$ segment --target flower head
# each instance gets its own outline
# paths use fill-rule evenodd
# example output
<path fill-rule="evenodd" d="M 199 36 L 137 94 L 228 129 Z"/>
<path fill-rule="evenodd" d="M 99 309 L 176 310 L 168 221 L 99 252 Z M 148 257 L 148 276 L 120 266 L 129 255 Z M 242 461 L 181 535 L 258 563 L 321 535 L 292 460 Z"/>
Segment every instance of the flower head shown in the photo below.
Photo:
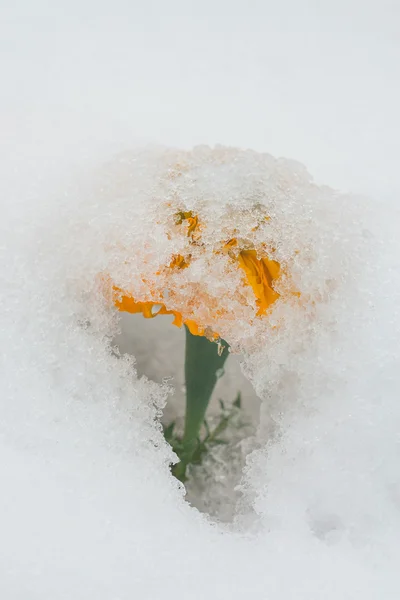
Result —
<path fill-rule="evenodd" d="M 195 290 L 195 299 L 190 296 L 190 284 L 188 290 L 187 305 L 183 310 L 174 303 L 173 283 L 169 284 L 172 274 L 176 277 L 177 273 L 190 266 L 193 253 L 189 252 L 184 256 L 180 254 L 173 255 L 170 261 L 156 273 L 160 278 L 160 285 L 149 290 L 150 300 L 145 300 L 117 286 L 113 287 L 114 304 L 120 311 L 132 313 L 140 313 L 146 318 L 153 318 L 158 315 L 174 315 L 173 324 L 179 327 L 185 324 L 193 335 L 206 336 L 211 339 L 219 339 L 218 326 L 218 319 L 222 312 L 226 311 L 222 297 L 219 306 L 212 306 L 209 322 L 205 322 L 196 314 L 195 305 L 202 302 L 206 303 L 210 300 L 198 285 Z M 280 296 L 274 286 L 280 275 L 281 269 L 279 263 L 268 256 L 259 256 L 255 248 L 247 248 L 245 243 L 242 248 L 240 242 L 235 238 L 225 241 L 221 240 L 221 250 L 214 250 L 211 257 L 213 262 L 217 262 L 227 255 L 232 267 L 242 270 L 242 286 L 249 286 L 252 290 L 257 308 L 255 316 L 262 316 Z M 189 245 L 195 245 L 201 248 L 201 223 L 197 215 L 190 211 L 180 210 L 175 215 L 175 224 L 184 228 Z"/>

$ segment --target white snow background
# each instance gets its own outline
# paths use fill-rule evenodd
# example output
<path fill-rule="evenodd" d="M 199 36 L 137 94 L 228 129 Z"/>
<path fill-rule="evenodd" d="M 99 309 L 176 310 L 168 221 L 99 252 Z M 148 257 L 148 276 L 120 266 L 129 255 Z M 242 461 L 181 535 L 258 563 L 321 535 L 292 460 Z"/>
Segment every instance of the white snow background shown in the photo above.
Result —
<path fill-rule="evenodd" d="M 168 2 L 117 2 L 2 2 L 0 27 L 1 241 L 0 599 L 204 599 L 399 599 L 400 466 L 399 271 L 399 116 L 400 12 L 396 2 Z M 370 197 L 357 199 L 332 222 L 335 238 L 353 253 L 354 277 L 342 296 L 331 303 L 327 319 L 335 324 L 334 343 L 322 325 L 317 325 L 315 346 L 298 359 L 286 355 L 275 359 L 296 368 L 291 386 L 282 385 L 280 437 L 251 456 L 243 481 L 245 496 L 241 517 L 232 528 L 213 522 L 188 504 L 167 466 L 170 453 L 153 421 L 165 394 L 157 384 L 137 379 L 129 362 L 110 356 L 107 340 L 114 328 L 90 296 L 82 305 L 80 290 L 90 290 L 101 244 L 88 234 L 89 214 L 107 245 L 110 219 L 123 222 L 124 214 L 112 214 L 112 202 L 93 215 L 93 185 L 99 171 L 118 153 L 148 142 L 186 148 L 200 143 L 232 145 L 292 158 L 305 164 L 318 183 Z M 93 302 L 94 332 L 81 327 Z M 326 218 L 317 214 L 313 227 L 327 226 Z M 261 386 L 268 373 L 261 369 L 254 384 Z M 367 247 L 360 251 L 359 237 Z"/>

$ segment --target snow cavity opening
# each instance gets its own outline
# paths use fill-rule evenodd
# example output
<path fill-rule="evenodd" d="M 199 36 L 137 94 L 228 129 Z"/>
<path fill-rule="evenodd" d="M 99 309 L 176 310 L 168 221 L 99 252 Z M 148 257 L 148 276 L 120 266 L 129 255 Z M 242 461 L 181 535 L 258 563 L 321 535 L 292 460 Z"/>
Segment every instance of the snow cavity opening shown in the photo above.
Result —
<path fill-rule="evenodd" d="M 235 518 L 242 496 L 239 485 L 242 477 L 247 455 L 257 447 L 255 435 L 258 426 L 260 413 L 260 400 L 251 383 L 243 373 L 241 366 L 242 356 L 231 353 L 214 389 L 206 415 L 207 424 L 212 429 L 218 424 L 223 413 L 231 413 L 235 401 L 240 394 L 240 409 L 236 411 L 222 435 L 223 443 L 211 447 L 199 465 L 191 465 L 188 479 L 185 483 L 186 499 L 190 504 L 218 521 L 229 522 Z M 160 416 L 161 422 L 164 428 L 174 422 L 176 431 L 182 434 L 185 411 L 185 385 L 184 381 L 185 335 L 183 329 L 172 325 L 172 317 L 168 315 L 160 315 L 153 319 L 146 319 L 137 314 L 121 313 L 120 332 L 113 340 L 119 354 L 133 356 L 135 369 L 139 378 L 144 377 L 162 386 L 167 384 L 169 389 L 168 398 Z M 200 434 L 205 435 L 205 427 Z"/>

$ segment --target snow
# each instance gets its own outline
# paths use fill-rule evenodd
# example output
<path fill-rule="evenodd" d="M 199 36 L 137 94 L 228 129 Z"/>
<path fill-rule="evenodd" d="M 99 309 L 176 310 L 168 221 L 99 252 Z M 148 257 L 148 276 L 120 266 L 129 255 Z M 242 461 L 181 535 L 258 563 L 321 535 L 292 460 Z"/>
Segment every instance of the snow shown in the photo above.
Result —
<path fill-rule="evenodd" d="M 397 598 L 400 519 L 399 440 L 399 295 L 398 197 L 399 117 L 397 6 L 390 2 L 298 4 L 204 2 L 194 8 L 180 2 L 139 4 L 118 2 L 112 8 L 90 2 L 70 3 L 62 8 L 41 1 L 7 5 L 2 25 L 3 69 L 1 172 L 1 408 L 0 591 L 3 598 L 55 599 L 196 598 L 351 599 Z M 126 284 L 136 264 L 134 251 L 150 240 L 158 254 L 166 251 L 145 211 L 163 211 L 165 165 L 182 153 L 166 147 L 189 149 L 198 144 L 250 147 L 257 153 L 240 151 L 236 168 L 226 172 L 207 163 L 208 149 L 198 149 L 179 194 L 206 219 L 233 207 L 241 228 L 252 230 L 240 213 L 267 186 L 279 182 L 281 190 L 266 207 L 274 216 L 268 234 L 291 269 L 296 286 L 311 303 L 279 303 L 270 318 L 268 346 L 259 343 L 266 331 L 259 323 L 225 330 L 244 357 L 243 370 L 261 401 L 260 422 L 240 485 L 240 502 L 232 524 L 212 520 L 185 501 L 183 488 L 168 473 L 172 453 L 163 440 L 157 420 L 171 397 L 163 376 L 176 375 L 182 336 L 160 323 L 150 336 L 161 335 L 165 354 L 148 365 L 150 379 L 138 378 L 134 359 L 109 352 L 120 329 L 119 316 L 100 293 L 98 275 L 104 272 Z M 298 162 L 275 160 L 280 154 L 305 164 L 317 183 L 310 183 Z M 138 372 L 142 369 L 147 346 L 137 358 Z M 142 153 L 136 149 L 146 142 L 158 143 Z M 239 378 L 224 389 L 230 394 Z M 158 233 L 167 221 L 163 212 Z M 139 334 L 146 343 L 143 321 Z"/>

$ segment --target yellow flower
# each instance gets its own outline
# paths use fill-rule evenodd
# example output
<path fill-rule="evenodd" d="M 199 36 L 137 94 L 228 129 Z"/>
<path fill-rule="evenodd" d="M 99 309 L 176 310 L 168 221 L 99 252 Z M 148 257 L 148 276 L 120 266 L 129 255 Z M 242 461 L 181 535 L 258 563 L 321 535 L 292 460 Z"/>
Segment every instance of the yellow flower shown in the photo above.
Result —
<path fill-rule="evenodd" d="M 269 307 L 279 298 L 279 294 L 274 287 L 274 283 L 279 279 L 281 271 L 280 263 L 266 256 L 259 257 L 255 248 L 241 248 L 237 239 L 233 238 L 222 243 L 222 252 L 214 252 L 214 260 L 218 260 L 218 256 L 222 254 L 228 254 L 230 258 L 244 272 L 243 284 L 252 288 L 258 309 L 255 316 L 264 315 Z M 223 299 L 221 297 L 221 307 L 215 308 L 212 314 L 215 327 L 204 327 L 192 313 L 189 299 L 187 313 L 195 318 L 188 318 L 179 310 L 175 310 L 170 298 L 165 298 L 165 291 L 149 289 L 150 300 L 143 301 L 117 286 L 113 286 L 113 301 L 118 310 L 131 313 L 141 313 L 146 318 L 152 318 L 158 315 L 174 315 L 173 324 L 179 327 L 185 324 L 193 335 L 204 335 L 210 339 L 218 339 L 218 318 L 224 310 Z M 175 224 L 187 226 L 187 235 L 191 244 L 199 244 L 201 228 L 198 217 L 190 211 L 179 211 L 175 216 Z M 165 281 L 171 273 L 187 268 L 190 264 L 191 255 L 184 256 L 177 254 L 171 257 L 171 262 L 155 275 L 163 275 L 163 286 L 165 290 Z M 206 297 L 203 302 L 208 302 Z"/>
<path fill-rule="evenodd" d="M 268 308 L 279 298 L 279 294 L 275 290 L 272 283 L 279 278 L 280 272 L 280 266 L 278 262 L 270 259 L 268 257 L 258 258 L 255 249 L 250 250 L 243 250 L 239 253 L 238 258 L 239 265 L 245 272 L 247 281 L 251 286 L 256 297 L 256 302 L 259 308 L 258 309 L 257 315 L 261 315 L 265 313 Z"/>
<path fill-rule="evenodd" d="M 193 215 L 192 211 L 179 211 L 176 216 L 176 223 L 179 225 L 186 221 L 187 221 L 188 227 L 187 235 L 193 237 L 192 235 L 199 225 L 197 216 Z"/>

